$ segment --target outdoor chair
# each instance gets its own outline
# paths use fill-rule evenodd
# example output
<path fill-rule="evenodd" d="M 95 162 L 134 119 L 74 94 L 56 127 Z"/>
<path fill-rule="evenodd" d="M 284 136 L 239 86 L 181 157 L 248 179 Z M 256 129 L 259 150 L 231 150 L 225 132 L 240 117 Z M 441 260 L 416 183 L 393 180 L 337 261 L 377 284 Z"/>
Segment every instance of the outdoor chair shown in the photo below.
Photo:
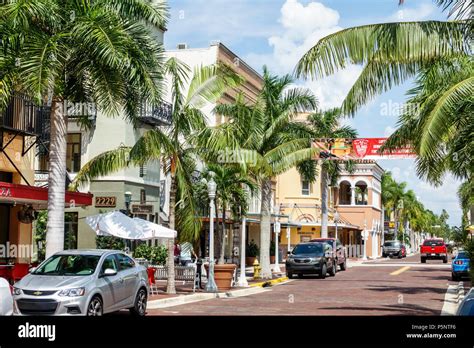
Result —
<path fill-rule="evenodd" d="M 150 287 L 150 291 L 151 295 L 158 294 L 158 288 L 156 283 L 155 274 L 157 270 L 157 268 L 153 267 L 148 267 L 147 269 L 148 279 Z"/>

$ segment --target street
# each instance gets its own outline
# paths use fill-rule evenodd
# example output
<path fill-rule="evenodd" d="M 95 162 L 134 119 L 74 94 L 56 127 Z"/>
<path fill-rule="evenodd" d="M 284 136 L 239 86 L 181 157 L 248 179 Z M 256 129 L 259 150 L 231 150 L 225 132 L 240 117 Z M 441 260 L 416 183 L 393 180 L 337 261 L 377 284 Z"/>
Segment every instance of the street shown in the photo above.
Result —
<path fill-rule="evenodd" d="M 443 264 L 441 260 L 429 261 L 425 264 L 421 264 L 419 254 L 402 259 L 382 260 L 370 261 L 350 268 L 343 272 L 338 272 L 336 276 L 323 279 L 307 276 L 302 279 L 294 279 L 286 283 L 271 288 L 261 293 L 237 298 L 215 299 L 161 309 L 148 310 L 147 315 L 308 315 L 440 315 L 448 285 L 457 283 L 450 280 L 450 262 Z"/>

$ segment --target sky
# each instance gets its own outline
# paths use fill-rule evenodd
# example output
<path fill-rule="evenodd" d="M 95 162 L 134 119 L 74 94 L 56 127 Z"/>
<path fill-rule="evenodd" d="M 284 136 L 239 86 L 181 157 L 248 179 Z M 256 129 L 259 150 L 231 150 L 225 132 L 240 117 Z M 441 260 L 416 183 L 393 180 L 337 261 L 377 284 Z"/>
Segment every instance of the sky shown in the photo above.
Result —
<path fill-rule="evenodd" d="M 305 52 L 325 36 L 348 27 L 381 22 L 428 20 L 445 20 L 447 15 L 430 0 L 407 0 L 403 6 L 398 6 L 398 0 L 328 0 L 322 1 L 300 0 L 168 0 L 171 18 L 165 36 L 165 48 L 175 50 L 177 43 L 186 43 L 190 48 L 207 47 L 213 40 L 222 42 L 256 70 L 261 72 L 263 65 L 267 65 L 273 74 L 292 74 L 298 61 Z M 383 160 L 378 163 L 386 170 L 390 170 L 397 181 L 406 181 L 409 188 L 414 190 L 416 194 L 425 207 L 439 214 L 442 209 L 446 209 L 450 217 L 448 222 L 452 225 L 461 225 L 461 211 L 456 192 L 460 183 L 451 176 L 445 177 L 443 187 L 434 187 L 419 179 L 416 175 L 414 160 L 410 159 L 401 160 Z M 397 128 L 398 110 L 406 98 L 404 93 L 411 87 L 412 81 L 407 81 L 370 101 L 352 118 L 344 119 L 343 123 L 353 126 L 358 130 L 360 137 L 387 137 Z M 323 79 L 311 81 L 296 81 L 297 85 L 310 88 L 318 98 L 320 109 L 325 109 L 340 105 L 349 89 L 362 70 L 361 66 L 348 66 L 347 68 Z"/>

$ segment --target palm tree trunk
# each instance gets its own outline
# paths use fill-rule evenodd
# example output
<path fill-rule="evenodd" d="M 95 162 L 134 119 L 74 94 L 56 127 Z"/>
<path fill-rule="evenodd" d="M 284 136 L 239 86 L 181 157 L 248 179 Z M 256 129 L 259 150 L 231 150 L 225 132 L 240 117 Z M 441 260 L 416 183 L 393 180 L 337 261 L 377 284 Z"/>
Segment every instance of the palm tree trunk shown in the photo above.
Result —
<path fill-rule="evenodd" d="M 51 134 L 49 160 L 48 197 L 48 215 L 46 241 L 46 258 L 64 249 L 65 203 L 66 170 L 67 134 L 67 115 L 64 114 L 61 100 L 53 99 L 51 110 Z"/>
<path fill-rule="evenodd" d="M 321 167 L 321 238 L 328 238 L 328 174 L 327 169 L 324 163 Z"/>
<path fill-rule="evenodd" d="M 220 235 L 220 253 L 219 257 L 218 264 L 224 264 L 225 248 L 225 236 L 226 228 L 225 224 L 226 214 L 226 208 L 225 204 L 223 204 L 222 211 L 222 229 Z"/>
<path fill-rule="evenodd" d="M 264 179 L 262 183 L 261 192 L 261 212 L 260 214 L 261 218 L 260 229 L 260 253 L 261 275 L 262 279 L 272 279 L 272 274 L 270 264 L 270 251 L 271 225 L 271 191 L 272 185 L 270 179 Z"/>
<path fill-rule="evenodd" d="M 174 246 L 173 239 L 168 239 L 168 248 L 167 271 L 168 275 L 167 282 L 167 294 L 176 294 L 175 282 L 174 255 Z M 171 176 L 170 201 L 169 212 L 169 227 L 174 230 L 175 228 L 175 220 L 176 198 L 176 181 L 175 174 L 172 173 Z"/>

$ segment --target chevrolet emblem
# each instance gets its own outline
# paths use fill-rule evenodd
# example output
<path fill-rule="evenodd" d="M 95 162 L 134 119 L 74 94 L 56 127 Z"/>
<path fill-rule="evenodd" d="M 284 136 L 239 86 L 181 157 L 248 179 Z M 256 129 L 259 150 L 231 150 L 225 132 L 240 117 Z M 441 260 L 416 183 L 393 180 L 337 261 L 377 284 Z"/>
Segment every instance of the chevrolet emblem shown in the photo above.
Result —
<path fill-rule="evenodd" d="M 35 291 L 33 294 L 33 295 L 38 296 L 39 296 L 44 292 L 39 291 Z"/>

